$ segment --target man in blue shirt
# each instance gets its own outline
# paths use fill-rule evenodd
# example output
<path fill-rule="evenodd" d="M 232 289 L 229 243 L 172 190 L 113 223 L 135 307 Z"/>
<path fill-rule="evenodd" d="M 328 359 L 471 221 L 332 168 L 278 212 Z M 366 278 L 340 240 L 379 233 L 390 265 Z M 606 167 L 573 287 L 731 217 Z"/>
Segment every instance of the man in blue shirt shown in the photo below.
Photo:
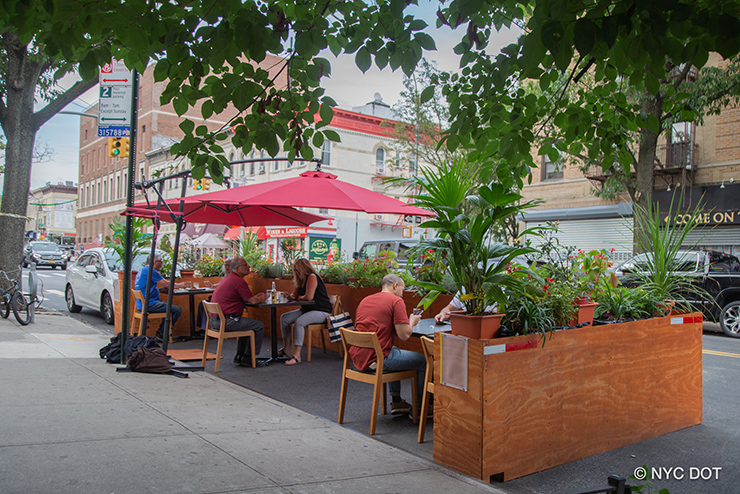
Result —
<path fill-rule="evenodd" d="M 160 288 L 169 288 L 169 282 L 163 278 L 159 272 L 162 266 L 162 260 L 160 254 L 155 254 L 154 257 L 151 287 L 148 299 L 148 313 L 162 313 L 166 312 L 166 303 L 160 300 Z M 149 257 L 145 266 L 136 274 L 134 289 L 145 293 L 149 268 Z M 171 326 L 174 326 L 182 311 L 180 307 L 173 304 L 171 308 Z M 155 337 L 160 343 L 163 337 L 164 321 L 163 319 Z M 137 311 L 141 311 L 143 309 L 141 300 L 136 300 Z M 175 283 L 175 288 L 181 288 L 185 287 L 185 283 Z"/>

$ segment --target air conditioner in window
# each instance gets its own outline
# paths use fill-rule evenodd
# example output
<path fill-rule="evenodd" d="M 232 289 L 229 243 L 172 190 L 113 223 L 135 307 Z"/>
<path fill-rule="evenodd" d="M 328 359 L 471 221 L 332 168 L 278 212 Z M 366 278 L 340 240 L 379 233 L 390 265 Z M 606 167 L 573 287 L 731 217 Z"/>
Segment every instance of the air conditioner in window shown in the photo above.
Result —
<path fill-rule="evenodd" d="M 265 172 L 265 166 L 262 162 L 258 167 L 258 173 L 260 174 L 264 174 Z"/>
<path fill-rule="evenodd" d="M 374 219 L 380 221 L 384 219 L 384 215 L 382 214 L 375 214 L 374 217 Z"/>

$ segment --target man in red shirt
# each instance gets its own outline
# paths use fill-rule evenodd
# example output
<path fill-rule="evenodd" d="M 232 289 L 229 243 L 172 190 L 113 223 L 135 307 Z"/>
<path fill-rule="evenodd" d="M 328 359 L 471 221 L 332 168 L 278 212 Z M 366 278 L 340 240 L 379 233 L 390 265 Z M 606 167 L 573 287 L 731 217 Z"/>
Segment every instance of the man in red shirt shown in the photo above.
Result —
<path fill-rule="evenodd" d="M 250 267 L 244 259 L 237 257 L 232 260 L 230 264 L 231 272 L 224 277 L 214 290 L 211 301 L 219 304 L 227 320 L 225 332 L 255 330 L 255 353 L 260 354 L 264 332 L 264 323 L 242 316 L 245 307 L 245 303 L 256 304 L 264 302 L 266 298 L 265 292 L 254 296 L 244 278 L 250 271 Z M 238 364 L 251 365 L 251 356 L 247 352 L 248 338 L 237 338 L 237 353 L 233 361 Z M 211 317 L 211 328 L 220 328 L 220 319 Z"/>
<path fill-rule="evenodd" d="M 407 316 L 405 304 L 402 297 L 405 286 L 403 279 L 394 274 L 388 274 L 383 278 L 380 292 L 364 298 L 357 307 L 355 325 L 356 331 L 367 332 L 376 332 L 384 355 L 384 371 L 417 370 L 417 397 L 421 398 L 426 364 L 425 357 L 420 353 L 396 348 L 393 344 L 396 337 L 405 342 L 412 335 L 412 329 L 421 319 L 420 315 Z M 375 369 L 377 359 L 373 349 L 350 347 L 349 352 L 355 367 L 362 371 Z M 400 393 L 400 381 L 388 383 L 392 400 L 392 414 L 408 413 L 412 407 L 402 399 Z"/>

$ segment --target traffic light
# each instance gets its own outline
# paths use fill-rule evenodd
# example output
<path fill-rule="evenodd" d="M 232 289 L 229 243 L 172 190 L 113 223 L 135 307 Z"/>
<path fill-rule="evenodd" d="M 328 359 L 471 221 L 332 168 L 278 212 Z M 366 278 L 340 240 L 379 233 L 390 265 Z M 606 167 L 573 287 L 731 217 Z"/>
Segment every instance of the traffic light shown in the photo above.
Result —
<path fill-rule="evenodd" d="M 208 178 L 203 178 L 202 181 L 202 188 L 205 190 L 210 190 L 210 179 Z"/>
<path fill-rule="evenodd" d="M 125 137 L 119 138 L 108 138 L 108 156 L 114 158 L 123 158 L 129 156 L 129 138 Z"/>
<path fill-rule="evenodd" d="M 121 153 L 120 146 L 121 148 L 120 138 L 108 138 L 108 157 L 120 157 L 120 151 Z"/>
<path fill-rule="evenodd" d="M 196 190 L 200 190 L 203 188 L 201 180 L 194 179 L 193 182 L 193 189 Z"/>
<path fill-rule="evenodd" d="M 119 139 L 121 144 L 120 149 L 121 152 L 120 157 L 125 158 L 129 156 L 129 139 L 128 137 L 124 137 Z"/>

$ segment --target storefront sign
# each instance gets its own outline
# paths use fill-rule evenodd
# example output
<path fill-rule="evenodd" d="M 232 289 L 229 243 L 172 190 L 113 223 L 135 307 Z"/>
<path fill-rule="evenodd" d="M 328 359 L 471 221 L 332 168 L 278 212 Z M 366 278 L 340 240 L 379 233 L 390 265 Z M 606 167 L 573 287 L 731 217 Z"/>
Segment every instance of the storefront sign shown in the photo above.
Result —
<path fill-rule="evenodd" d="M 670 217 L 666 214 L 661 214 L 662 221 L 668 223 L 676 225 L 686 224 L 693 221 L 700 226 L 707 226 L 730 225 L 740 224 L 740 210 L 724 211 L 715 210 L 711 211 L 705 211 L 699 210 L 694 216 L 694 212 L 679 212 L 674 214 Z"/>
<path fill-rule="evenodd" d="M 276 238 L 307 237 L 307 227 L 296 227 L 294 228 L 289 228 L 265 229 L 265 234 L 264 238 Z"/>
<path fill-rule="evenodd" d="M 316 237 L 309 237 L 309 260 L 314 263 L 319 263 L 321 264 L 338 260 L 340 256 L 341 248 L 341 239 L 336 239 Z"/>

